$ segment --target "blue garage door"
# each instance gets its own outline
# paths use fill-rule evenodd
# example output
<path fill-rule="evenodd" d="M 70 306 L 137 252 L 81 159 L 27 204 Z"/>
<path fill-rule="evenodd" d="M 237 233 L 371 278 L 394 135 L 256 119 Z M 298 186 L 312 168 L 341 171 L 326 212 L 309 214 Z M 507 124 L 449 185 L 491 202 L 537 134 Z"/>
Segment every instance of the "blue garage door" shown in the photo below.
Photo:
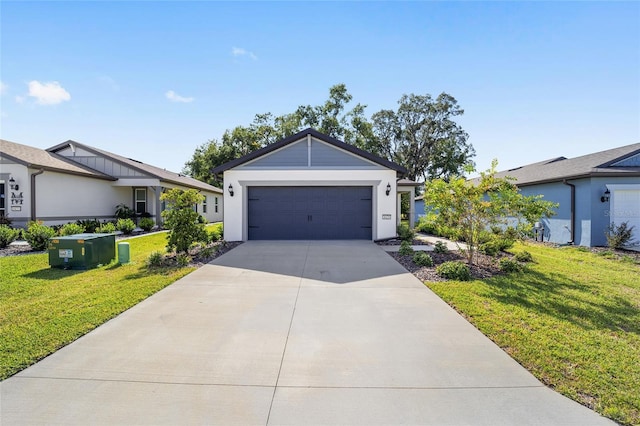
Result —
<path fill-rule="evenodd" d="M 248 240 L 307 240 L 372 239 L 372 187 L 249 187 L 248 194 Z"/>

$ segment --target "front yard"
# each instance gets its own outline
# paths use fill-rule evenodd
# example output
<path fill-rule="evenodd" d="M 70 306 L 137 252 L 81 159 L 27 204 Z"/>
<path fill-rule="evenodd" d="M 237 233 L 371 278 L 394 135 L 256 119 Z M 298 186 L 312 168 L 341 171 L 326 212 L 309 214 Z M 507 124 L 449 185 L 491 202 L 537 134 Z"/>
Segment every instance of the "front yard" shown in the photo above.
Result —
<path fill-rule="evenodd" d="M 579 248 L 554 248 L 529 244 L 524 247 L 519 245 L 513 249 L 530 251 L 535 261 L 525 272 L 494 276 L 488 279 L 464 282 L 446 281 L 425 283 L 434 291 L 544 383 L 569 397 L 622 424 L 635 425 L 640 424 L 640 267 L 632 258 L 612 259 L 606 251 L 599 255 Z"/>
<path fill-rule="evenodd" d="M 47 254 L 43 253 L 14 256 L 0 257 L 0 380 L 7 378 L 71 342 L 194 270 L 195 266 L 147 268 L 144 262 L 153 251 L 165 252 L 167 233 L 154 233 L 129 240 L 132 263 L 124 265 L 113 263 L 86 271 L 54 269 L 49 267 Z M 211 225 L 212 229 L 218 225 Z"/>

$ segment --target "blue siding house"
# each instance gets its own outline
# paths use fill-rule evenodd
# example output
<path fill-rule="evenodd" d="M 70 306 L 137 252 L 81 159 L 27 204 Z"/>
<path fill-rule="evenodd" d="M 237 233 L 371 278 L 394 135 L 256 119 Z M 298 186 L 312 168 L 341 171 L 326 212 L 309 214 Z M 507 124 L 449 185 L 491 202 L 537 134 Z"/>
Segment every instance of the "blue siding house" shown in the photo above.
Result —
<path fill-rule="evenodd" d="M 635 227 L 634 236 L 636 240 L 640 240 L 640 143 L 573 158 L 559 157 L 497 173 L 499 177 L 509 176 L 514 178 L 523 195 L 543 195 L 545 200 L 559 203 L 556 216 L 542 220 L 544 240 L 560 244 L 572 244 L 586 246 L 606 246 L 605 230 L 613 223 L 617 225 L 626 222 Z"/>

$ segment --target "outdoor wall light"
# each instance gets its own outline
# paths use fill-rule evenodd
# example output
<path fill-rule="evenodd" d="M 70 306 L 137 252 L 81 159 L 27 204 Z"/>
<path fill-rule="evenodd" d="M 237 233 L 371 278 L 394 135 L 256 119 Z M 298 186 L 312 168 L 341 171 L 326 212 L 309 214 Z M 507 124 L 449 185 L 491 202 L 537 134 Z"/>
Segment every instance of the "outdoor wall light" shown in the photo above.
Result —
<path fill-rule="evenodd" d="M 610 193 L 609 189 L 606 189 L 603 195 L 602 197 L 601 195 L 601 202 L 604 203 L 609 201 L 610 199 Z"/>
<path fill-rule="evenodd" d="M 234 195 L 234 190 L 231 184 L 230 184 L 228 188 L 229 193 L 232 198 Z"/>
<path fill-rule="evenodd" d="M 386 187 L 386 195 L 389 196 L 391 191 L 391 186 L 389 182 Z"/>
<path fill-rule="evenodd" d="M 13 176 L 11 176 L 9 180 L 10 188 L 12 190 L 18 190 L 19 188 L 19 186 L 14 182 L 16 182 Z"/>

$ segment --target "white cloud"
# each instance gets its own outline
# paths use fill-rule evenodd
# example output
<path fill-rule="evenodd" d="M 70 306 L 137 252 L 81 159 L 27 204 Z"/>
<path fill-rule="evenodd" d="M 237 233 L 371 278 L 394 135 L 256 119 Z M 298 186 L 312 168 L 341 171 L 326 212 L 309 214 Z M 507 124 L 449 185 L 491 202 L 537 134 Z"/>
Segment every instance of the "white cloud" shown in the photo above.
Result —
<path fill-rule="evenodd" d="M 9 86 L 4 83 L 5 82 L 0 81 L 0 95 L 2 95 L 6 93 L 7 91 Z"/>
<path fill-rule="evenodd" d="M 195 99 L 192 97 L 184 97 L 179 95 L 172 90 L 170 90 L 165 93 L 166 98 L 174 102 L 190 103 Z"/>
<path fill-rule="evenodd" d="M 29 91 L 28 96 L 36 98 L 36 103 L 42 105 L 51 105 L 58 104 L 64 101 L 68 101 L 71 99 L 71 95 L 57 81 L 42 83 L 36 80 L 28 82 Z"/>
<path fill-rule="evenodd" d="M 252 60 L 256 60 L 258 59 L 256 55 L 252 52 L 245 50 L 247 49 L 237 47 L 233 47 L 232 50 L 232 55 L 235 57 L 239 57 L 246 56 L 252 59 Z"/>

